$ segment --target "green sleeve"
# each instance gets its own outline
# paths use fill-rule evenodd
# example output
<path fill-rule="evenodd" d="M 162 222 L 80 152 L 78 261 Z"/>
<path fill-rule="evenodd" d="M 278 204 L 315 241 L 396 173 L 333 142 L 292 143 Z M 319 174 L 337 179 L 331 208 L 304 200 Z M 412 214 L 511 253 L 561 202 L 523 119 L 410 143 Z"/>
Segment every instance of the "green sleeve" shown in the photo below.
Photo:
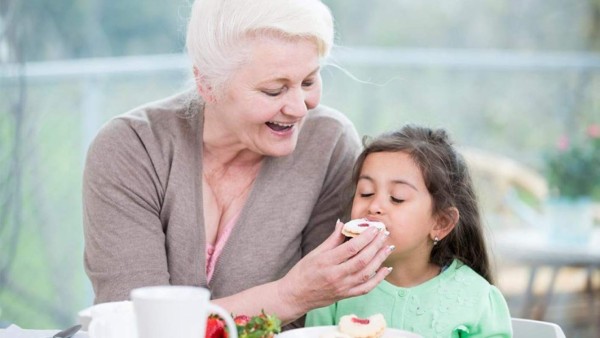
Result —
<path fill-rule="evenodd" d="M 310 326 L 320 326 L 337 325 L 335 315 L 337 304 L 335 303 L 329 306 L 315 309 L 308 312 L 306 317 L 305 326 L 309 327 Z"/>
<path fill-rule="evenodd" d="M 512 337 L 511 316 L 506 302 L 500 291 L 494 286 L 490 286 L 490 290 L 487 299 L 482 299 L 482 309 L 480 319 L 477 326 L 471 329 L 472 334 L 463 335 L 459 335 L 460 337 L 481 338 L 508 338 Z"/>

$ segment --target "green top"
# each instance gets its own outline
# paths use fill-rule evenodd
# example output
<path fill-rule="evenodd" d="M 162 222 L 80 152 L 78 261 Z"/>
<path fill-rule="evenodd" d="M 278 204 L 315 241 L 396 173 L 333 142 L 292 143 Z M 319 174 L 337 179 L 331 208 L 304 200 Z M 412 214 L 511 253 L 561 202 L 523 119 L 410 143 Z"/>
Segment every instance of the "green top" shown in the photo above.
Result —
<path fill-rule="evenodd" d="M 434 278 L 417 286 L 409 288 L 398 287 L 384 280 L 368 294 L 339 301 L 329 306 L 310 311 L 307 315 L 305 326 L 336 325 L 343 315 L 353 314 L 365 318 L 377 313 L 383 314 L 389 327 L 415 332 L 427 338 L 442 337 L 512 337 L 511 318 L 506 302 L 499 290 L 488 282 L 469 267 L 455 259 L 452 264 L 440 274 Z"/>

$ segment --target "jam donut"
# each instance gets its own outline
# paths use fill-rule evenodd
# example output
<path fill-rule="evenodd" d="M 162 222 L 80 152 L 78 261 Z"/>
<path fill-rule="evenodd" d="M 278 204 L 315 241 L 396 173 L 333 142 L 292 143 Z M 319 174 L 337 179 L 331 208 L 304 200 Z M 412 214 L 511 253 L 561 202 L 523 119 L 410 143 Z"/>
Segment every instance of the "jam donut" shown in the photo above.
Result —
<path fill-rule="evenodd" d="M 348 237 L 355 237 L 359 235 L 364 231 L 370 227 L 375 227 L 381 230 L 386 230 L 385 226 L 382 222 L 370 221 L 364 217 L 360 219 L 355 219 L 345 223 L 342 229 L 342 234 Z"/>
<path fill-rule="evenodd" d="M 360 318 L 353 314 L 340 317 L 339 327 L 339 331 L 347 334 L 355 338 L 378 338 L 382 336 L 386 328 L 386 323 L 385 319 L 381 313 L 372 315 L 368 318 Z"/>

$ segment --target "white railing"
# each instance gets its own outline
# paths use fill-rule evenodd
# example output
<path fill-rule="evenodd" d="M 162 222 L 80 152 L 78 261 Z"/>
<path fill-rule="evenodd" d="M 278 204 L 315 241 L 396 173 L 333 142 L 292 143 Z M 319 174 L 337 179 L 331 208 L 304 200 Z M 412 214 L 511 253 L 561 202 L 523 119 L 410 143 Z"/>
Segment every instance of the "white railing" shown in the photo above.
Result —
<path fill-rule="evenodd" d="M 496 71 L 509 70 L 600 70 L 600 53 L 584 52 L 527 52 L 502 50 L 454 49 L 415 49 L 356 47 L 336 47 L 332 54 L 332 60 L 345 67 L 358 65 L 363 66 L 391 66 L 423 67 L 440 66 L 446 68 L 461 68 Z M 191 71 L 191 64 L 186 54 L 164 54 L 158 55 L 132 56 L 62 60 L 58 61 L 29 62 L 24 65 L 8 64 L 0 66 L 0 77 L 9 80 L 24 76 L 31 80 L 42 80 L 52 78 L 63 78 L 87 76 L 143 73 L 167 71 Z"/>

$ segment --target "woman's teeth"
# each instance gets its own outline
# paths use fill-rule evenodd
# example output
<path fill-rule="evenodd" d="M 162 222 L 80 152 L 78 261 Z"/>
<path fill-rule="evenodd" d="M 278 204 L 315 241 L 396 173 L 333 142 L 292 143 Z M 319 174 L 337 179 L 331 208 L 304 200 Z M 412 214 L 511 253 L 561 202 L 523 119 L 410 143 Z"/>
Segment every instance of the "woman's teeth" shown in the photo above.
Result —
<path fill-rule="evenodd" d="M 275 131 L 283 131 L 291 128 L 295 125 L 293 124 L 288 124 L 276 122 L 267 122 L 266 125 L 270 128 Z"/>

